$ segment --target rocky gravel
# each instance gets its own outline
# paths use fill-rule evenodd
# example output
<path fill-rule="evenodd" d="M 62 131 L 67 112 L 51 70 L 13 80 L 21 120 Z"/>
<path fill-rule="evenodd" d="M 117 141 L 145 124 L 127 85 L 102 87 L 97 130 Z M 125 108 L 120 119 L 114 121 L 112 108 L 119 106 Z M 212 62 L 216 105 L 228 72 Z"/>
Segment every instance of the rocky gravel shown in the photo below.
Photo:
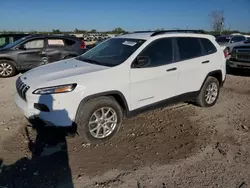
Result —
<path fill-rule="evenodd" d="M 178 187 L 187 188 L 214 187 L 243 188 L 250 187 L 250 101 L 250 74 L 228 75 L 224 86 L 221 91 L 218 103 L 212 108 L 199 108 L 192 105 L 185 104 L 153 111 L 126 120 L 117 136 L 109 143 L 94 145 L 83 143 L 77 135 L 69 135 L 67 129 L 44 128 L 37 125 L 35 129 L 29 126 L 29 124 L 15 106 L 13 99 L 15 91 L 14 83 L 16 78 L 0 79 L 0 187 L 36 188 L 65 187 L 87 188 L 96 187 L 134 187 L 138 188 L 151 187 L 159 188 Z"/>

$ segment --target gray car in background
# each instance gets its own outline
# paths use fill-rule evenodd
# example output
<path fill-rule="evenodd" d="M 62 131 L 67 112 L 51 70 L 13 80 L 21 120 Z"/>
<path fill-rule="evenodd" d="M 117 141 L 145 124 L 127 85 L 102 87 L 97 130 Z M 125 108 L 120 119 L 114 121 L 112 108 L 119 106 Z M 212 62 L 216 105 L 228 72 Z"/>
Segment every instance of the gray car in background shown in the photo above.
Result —
<path fill-rule="evenodd" d="M 225 54 L 229 55 L 232 51 L 232 50 L 235 46 L 242 45 L 243 45 L 246 40 L 247 42 L 247 38 L 243 35 L 221 35 L 223 36 L 218 36 L 216 39 L 217 43 L 219 43 L 219 44 L 223 49 L 225 53 Z"/>

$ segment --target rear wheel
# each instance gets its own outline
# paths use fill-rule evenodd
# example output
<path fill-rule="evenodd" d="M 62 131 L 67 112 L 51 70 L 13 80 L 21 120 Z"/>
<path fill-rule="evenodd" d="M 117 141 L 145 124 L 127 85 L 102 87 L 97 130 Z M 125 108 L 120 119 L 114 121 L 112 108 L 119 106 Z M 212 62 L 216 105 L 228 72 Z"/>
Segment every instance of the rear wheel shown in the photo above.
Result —
<path fill-rule="evenodd" d="M 17 70 L 13 62 L 9 60 L 0 60 L 0 77 L 4 78 L 5 77 L 9 77 L 13 76 L 17 74 Z"/>
<path fill-rule="evenodd" d="M 196 104 L 199 106 L 204 107 L 209 107 L 214 106 L 219 96 L 219 88 L 220 90 L 219 81 L 214 77 L 208 77 L 205 82 L 201 90 L 199 95 L 196 100 Z"/>
<path fill-rule="evenodd" d="M 113 97 L 99 97 L 98 98 L 90 100 L 83 104 L 80 104 L 77 114 L 76 119 L 76 123 L 79 135 L 83 137 L 84 141 L 92 143 L 102 143 L 107 141 L 114 137 L 114 136 L 118 131 L 121 125 L 123 117 L 123 112 L 120 106 Z"/>

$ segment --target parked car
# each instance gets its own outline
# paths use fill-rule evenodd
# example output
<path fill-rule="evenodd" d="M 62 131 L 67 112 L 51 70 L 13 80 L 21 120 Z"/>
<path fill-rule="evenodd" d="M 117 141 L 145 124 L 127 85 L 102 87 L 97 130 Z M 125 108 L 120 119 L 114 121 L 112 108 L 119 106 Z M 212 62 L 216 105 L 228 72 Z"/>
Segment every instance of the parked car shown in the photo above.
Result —
<path fill-rule="evenodd" d="M 0 48 L 2 48 L 9 44 L 10 43 L 14 42 L 18 40 L 23 37 L 30 35 L 28 34 L 0 34 Z"/>
<path fill-rule="evenodd" d="M 59 36 L 47 35 L 49 36 L 41 35 L 32 35 L 21 38 L 13 43 L 9 44 L 0 50 L 0 77 L 10 77 L 16 75 L 19 71 L 28 70 L 38 66 L 54 62 L 59 60 L 74 57 L 83 54 L 86 50 L 84 42 L 79 39 L 75 37 L 69 36 Z"/>
<path fill-rule="evenodd" d="M 234 47 L 238 45 L 240 45 L 244 44 L 244 42 L 248 39 L 244 36 L 242 35 L 238 35 L 238 34 L 236 35 L 223 35 L 216 38 L 216 40 L 222 48 L 223 49 L 226 56 L 230 55 L 231 52 L 233 48 Z"/>
<path fill-rule="evenodd" d="M 226 61 L 223 52 L 213 36 L 197 33 L 195 31 L 170 30 L 172 31 L 147 32 L 127 34 L 118 36 L 105 41 L 79 57 L 61 61 L 36 68 L 24 74 L 17 79 L 16 86 L 18 94 L 15 97 L 16 104 L 20 108 L 27 118 L 38 118 L 48 125 L 57 126 L 72 126 L 76 125 L 78 132 L 83 138 L 87 142 L 97 143 L 104 142 L 112 138 L 116 134 L 120 127 L 124 117 L 130 117 L 148 110 L 166 106 L 174 103 L 183 102 L 192 102 L 202 107 L 210 107 L 215 104 L 219 96 L 220 88 L 224 84 L 226 73 Z"/>
<path fill-rule="evenodd" d="M 250 35 L 244 35 L 247 39 L 247 41 L 250 41 Z"/>
<path fill-rule="evenodd" d="M 233 48 L 232 52 L 231 57 L 228 64 L 231 69 L 231 71 L 242 69 L 249 69 L 250 71 L 250 40 L 248 43 L 247 41 L 245 45 L 243 45 L 237 46 Z"/>

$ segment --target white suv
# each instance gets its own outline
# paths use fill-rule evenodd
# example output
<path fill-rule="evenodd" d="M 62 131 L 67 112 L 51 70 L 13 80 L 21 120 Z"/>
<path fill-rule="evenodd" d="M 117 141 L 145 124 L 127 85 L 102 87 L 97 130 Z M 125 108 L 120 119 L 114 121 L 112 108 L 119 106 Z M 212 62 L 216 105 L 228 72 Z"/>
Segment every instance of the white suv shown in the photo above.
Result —
<path fill-rule="evenodd" d="M 43 121 L 46 125 L 59 126 L 71 126 L 76 125 L 78 133 L 83 136 L 84 140 L 89 142 L 96 143 L 108 140 L 114 136 L 118 131 L 124 117 L 128 117 L 133 116 L 144 111 L 153 109 L 180 102 L 191 102 L 203 107 L 208 107 L 212 106 L 216 103 L 219 93 L 219 88 L 224 83 L 226 72 L 226 60 L 223 52 L 213 36 L 198 33 L 194 31 L 187 31 L 179 30 L 177 31 L 139 32 L 117 36 L 101 43 L 81 56 L 38 67 L 20 76 L 16 81 L 17 93 L 15 97 L 15 101 L 17 105 L 23 112 L 27 118 L 38 118 Z"/>

